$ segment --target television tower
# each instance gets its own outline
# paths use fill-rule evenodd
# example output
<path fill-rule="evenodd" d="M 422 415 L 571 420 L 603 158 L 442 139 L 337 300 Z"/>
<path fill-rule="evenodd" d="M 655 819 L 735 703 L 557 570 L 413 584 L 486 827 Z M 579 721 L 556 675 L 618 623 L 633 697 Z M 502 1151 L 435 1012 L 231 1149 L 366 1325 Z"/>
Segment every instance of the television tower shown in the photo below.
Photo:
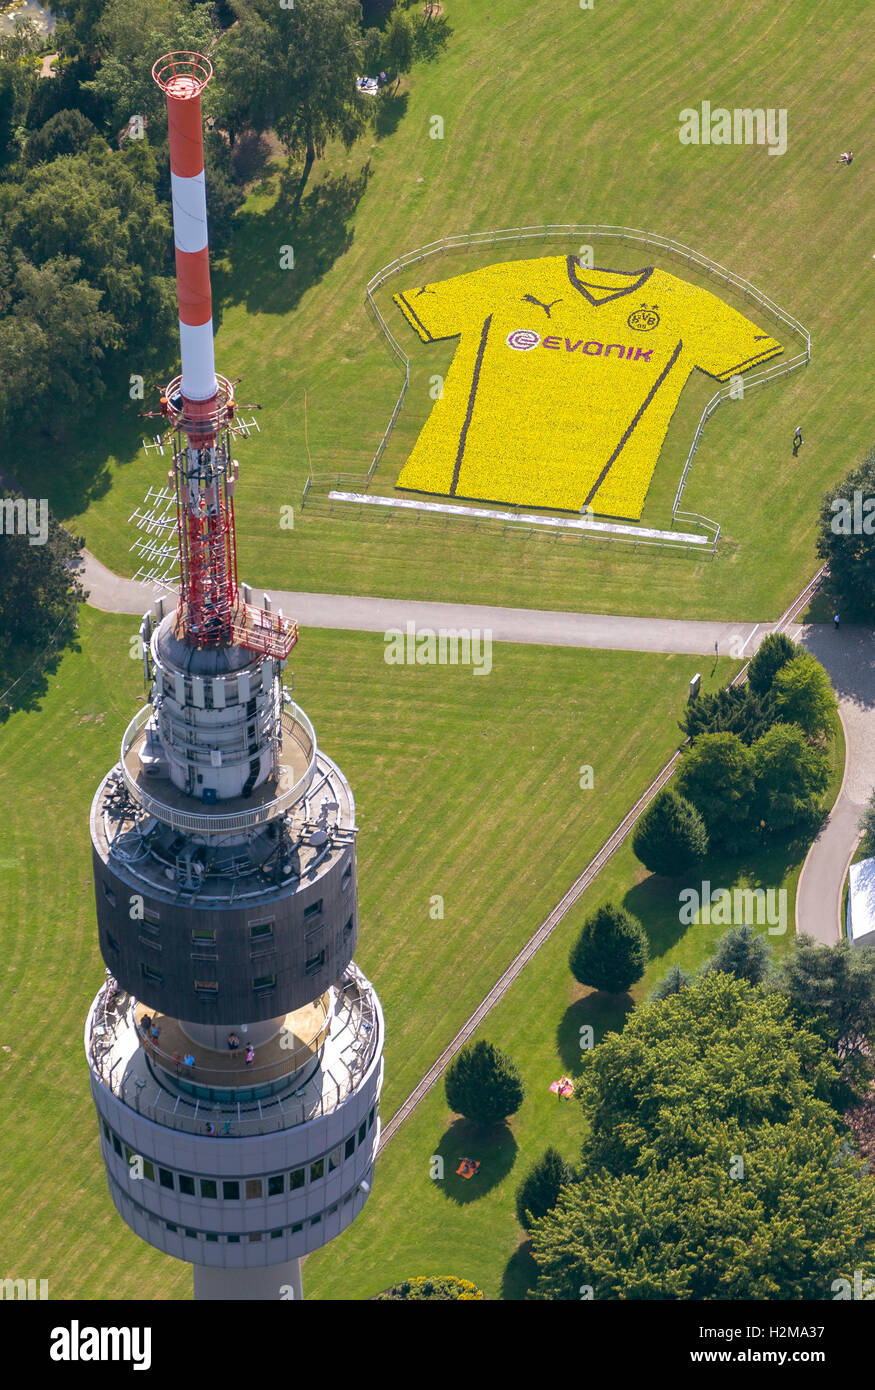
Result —
<path fill-rule="evenodd" d="M 266 595 L 260 608 L 237 578 L 234 506 L 238 470 L 231 444 L 238 432 L 232 384 L 215 373 L 200 97 L 213 72 L 206 57 L 175 52 L 159 60 L 152 73 L 167 99 L 182 370 L 162 394 L 161 409 L 173 433 L 174 462 L 155 527 L 173 521 L 180 596 L 173 612 L 160 597 L 140 626 L 149 699 L 124 732 L 120 760 L 96 790 L 90 821 L 100 946 L 108 975 L 87 1016 L 85 1045 L 110 1193 L 123 1220 L 149 1244 L 193 1265 L 196 1299 L 285 1299 L 302 1297 L 300 1260 L 350 1225 L 368 1197 L 380 1131 L 378 1105 L 383 1076 L 383 1020 L 376 992 L 352 961 L 357 934 L 354 798 L 344 774 L 318 746 L 313 726 L 283 683 L 282 672 L 299 632 Z M 166 566 L 171 547 L 158 545 L 153 559 Z"/>

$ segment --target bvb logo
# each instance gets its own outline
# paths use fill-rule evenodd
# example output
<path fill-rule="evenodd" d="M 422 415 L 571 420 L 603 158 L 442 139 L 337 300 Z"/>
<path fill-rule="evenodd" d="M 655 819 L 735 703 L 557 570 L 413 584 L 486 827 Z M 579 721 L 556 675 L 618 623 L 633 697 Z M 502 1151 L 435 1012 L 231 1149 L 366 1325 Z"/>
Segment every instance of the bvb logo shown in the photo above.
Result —
<path fill-rule="evenodd" d="M 639 309 L 633 312 L 627 320 L 628 325 L 635 330 L 648 331 L 655 329 L 660 321 L 659 315 L 656 311 L 658 306 L 649 306 L 642 304 Z"/>

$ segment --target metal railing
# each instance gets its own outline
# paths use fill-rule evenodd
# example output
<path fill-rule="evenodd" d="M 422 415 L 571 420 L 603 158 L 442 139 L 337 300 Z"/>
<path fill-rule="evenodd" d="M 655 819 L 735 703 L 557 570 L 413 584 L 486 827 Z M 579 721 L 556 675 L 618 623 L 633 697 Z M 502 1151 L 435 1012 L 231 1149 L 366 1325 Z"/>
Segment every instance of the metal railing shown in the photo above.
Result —
<path fill-rule="evenodd" d="M 143 809 L 174 829 L 204 833 L 223 833 L 247 829 L 274 819 L 299 801 L 312 780 L 316 764 L 317 748 L 315 731 L 309 719 L 302 709 L 293 702 L 284 707 L 282 714 L 283 732 L 298 744 L 308 761 L 307 771 L 292 786 L 275 798 L 245 811 L 212 814 L 182 810 L 169 804 L 146 790 L 127 768 L 126 757 L 154 712 L 151 704 L 144 706 L 127 727 L 121 743 L 121 770 L 128 792 Z"/>
<path fill-rule="evenodd" d="M 451 250 L 553 240 L 585 242 L 589 238 L 611 239 L 656 247 L 699 267 L 753 300 L 800 338 L 804 349 L 788 361 L 744 378 L 744 391 L 778 378 L 808 363 L 811 353 L 811 334 L 802 324 L 749 282 L 702 254 L 672 239 L 638 229 L 600 224 L 548 224 L 543 226 L 509 228 L 455 235 L 439 239 L 400 256 L 377 272 L 366 284 L 366 301 L 393 353 L 404 366 L 404 379 L 388 425 L 365 474 L 329 473 L 309 473 L 302 496 L 302 507 L 306 502 L 313 486 L 354 481 L 367 491 L 386 448 L 404 401 L 410 382 L 410 359 L 398 343 L 376 303 L 374 294 L 385 282 L 405 268 Z M 721 401 L 729 398 L 732 387 L 727 386 L 712 397 L 703 410 L 680 479 L 673 506 L 673 520 L 680 516 L 702 526 L 714 535 L 713 550 L 719 541 L 720 525 L 696 513 L 681 510 L 680 504 L 703 427 Z M 641 540 L 632 544 L 647 543 L 673 548 L 672 543 Z M 621 543 L 629 538 L 607 535 L 600 538 Z"/>
<path fill-rule="evenodd" d="M 380 1019 L 369 982 L 351 962 L 337 990 L 344 1011 L 335 1024 L 338 1034 L 347 1025 L 354 1034 L 350 1045 L 329 1063 L 341 1075 L 339 1079 L 325 1066 L 320 1092 L 304 1098 L 272 1096 L 246 1101 L 215 1101 L 193 1097 L 163 1085 L 146 1069 L 145 1077 L 128 1075 L 117 1043 L 120 1030 L 131 1028 L 144 1055 L 152 1049 L 142 1047 L 142 1036 L 132 1016 L 136 1001 L 109 976 L 92 1009 L 88 1037 L 88 1055 L 92 1067 L 103 1084 L 129 1108 L 164 1127 L 204 1136 L 208 1125 L 214 1126 L 216 1138 L 236 1138 L 259 1135 L 295 1127 L 336 1110 L 355 1090 L 370 1067 L 381 1044 Z"/>

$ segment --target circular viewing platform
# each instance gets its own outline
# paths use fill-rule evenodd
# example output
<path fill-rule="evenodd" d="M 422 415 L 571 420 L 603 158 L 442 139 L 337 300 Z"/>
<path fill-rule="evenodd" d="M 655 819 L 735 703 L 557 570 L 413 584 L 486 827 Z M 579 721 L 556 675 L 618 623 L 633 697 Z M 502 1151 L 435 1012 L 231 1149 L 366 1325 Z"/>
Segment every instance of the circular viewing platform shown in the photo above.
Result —
<path fill-rule="evenodd" d="M 197 1094 L 205 1088 L 221 1091 L 258 1088 L 299 1072 L 316 1058 L 331 1029 L 331 994 L 327 992 L 313 1002 L 287 1014 L 274 1036 L 255 1046 L 253 1062 L 247 1063 L 247 1034 L 238 1033 L 238 1047 L 233 1050 L 225 1043 L 224 1047 L 212 1048 L 193 1041 L 184 1030 L 179 1020 L 151 1009 L 138 1000 L 133 1006 L 133 1017 L 141 1042 L 151 1062 L 176 1080 L 182 1089 Z M 158 1028 L 158 1041 L 154 1040 L 152 1029 Z"/>
<path fill-rule="evenodd" d="M 297 1067 L 276 1057 L 270 1050 L 272 1040 L 257 1046 L 253 1067 L 245 1067 L 245 1035 L 241 1035 L 240 1057 L 195 1045 L 179 1030 L 179 1036 L 196 1059 L 187 1076 L 184 1062 L 178 1078 L 174 1059 L 166 1051 L 179 1022 L 158 1014 L 160 1055 L 145 1040 L 141 1023 L 144 1008 L 109 977 L 92 1003 L 85 1029 L 85 1047 L 94 1079 L 130 1110 L 164 1127 L 218 1140 L 257 1136 L 292 1128 L 333 1113 L 357 1091 L 381 1060 L 384 1026 L 379 1002 L 371 984 L 352 963 L 334 987 L 309 1006 L 286 1016 L 285 1025 L 300 1042 L 300 1051 L 290 1049 L 286 1055 Z M 285 1079 L 266 1080 L 261 1073 L 285 1066 Z"/>
<path fill-rule="evenodd" d="M 210 805 L 200 803 L 192 796 L 182 791 L 166 776 L 147 771 L 141 757 L 146 741 L 146 727 L 153 714 L 153 706 L 147 705 L 139 711 L 126 730 L 121 746 L 121 769 L 126 786 L 132 797 L 145 811 L 176 830 L 204 834 L 222 834 L 247 830 L 270 821 L 289 810 L 302 798 L 312 781 L 316 765 L 317 747 L 315 731 L 307 715 L 293 702 L 284 707 L 282 715 L 283 742 L 279 754 L 278 776 L 267 779 L 245 797 L 228 798 Z"/>

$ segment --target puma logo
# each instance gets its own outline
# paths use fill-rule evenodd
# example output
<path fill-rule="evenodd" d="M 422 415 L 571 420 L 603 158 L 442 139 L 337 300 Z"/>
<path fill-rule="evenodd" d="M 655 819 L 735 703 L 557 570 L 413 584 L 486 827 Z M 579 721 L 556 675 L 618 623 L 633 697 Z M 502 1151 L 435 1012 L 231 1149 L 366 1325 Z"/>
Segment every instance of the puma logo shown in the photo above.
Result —
<path fill-rule="evenodd" d="M 522 297 L 525 302 L 529 302 L 535 304 L 544 309 L 548 319 L 551 317 L 550 310 L 557 303 L 563 302 L 560 298 L 549 303 L 544 303 L 531 294 L 526 294 Z"/>
<path fill-rule="evenodd" d="M 415 297 L 418 297 L 425 293 L 436 293 L 436 291 L 424 285 L 417 290 Z"/>

